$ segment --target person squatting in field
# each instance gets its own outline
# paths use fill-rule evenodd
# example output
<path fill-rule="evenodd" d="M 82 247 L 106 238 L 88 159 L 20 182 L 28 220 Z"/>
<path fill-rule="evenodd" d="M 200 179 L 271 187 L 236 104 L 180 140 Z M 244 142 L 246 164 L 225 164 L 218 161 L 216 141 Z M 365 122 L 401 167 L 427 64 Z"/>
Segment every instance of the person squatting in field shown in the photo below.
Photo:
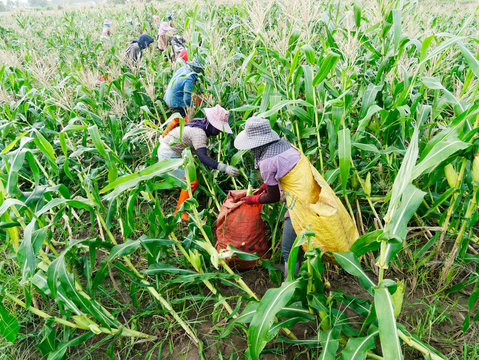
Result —
<path fill-rule="evenodd" d="M 326 182 L 303 154 L 285 139 L 281 139 L 276 132 L 272 130 L 268 120 L 260 117 L 252 117 L 246 121 L 244 130 L 239 133 L 234 142 L 234 146 L 240 150 L 251 150 L 255 161 L 255 167 L 259 169 L 264 183 L 260 188 L 260 194 L 248 196 L 241 199 L 245 204 L 266 204 L 280 201 L 282 189 L 288 211 L 285 216 L 282 239 L 282 253 L 285 263 L 285 272 L 287 276 L 287 264 L 289 255 L 297 235 L 304 229 L 308 229 L 315 233 L 312 243 L 314 247 L 319 247 L 324 251 L 347 251 L 352 244 L 358 237 L 358 232 L 352 220 L 343 205 Z"/>
<path fill-rule="evenodd" d="M 217 136 L 221 131 L 232 135 L 232 131 L 228 123 L 229 112 L 217 104 L 214 108 L 204 108 L 205 118 L 195 118 L 191 122 L 186 124 L 182 129 L 178 126 L 172 130 L 161 140 L 157 155 L 159 161 L 170 159 L 181 158 L 182 151 L 187 147 L 191 147 L 194 151 L 202 163 L 209 168 L 221 171 L 233 177 L 238 176 L 239 172 L 237 168 L 218 162 L 207 155 L 207 141 L 209 137 Z M 187 190 L 181 190 L 180 195 L 175 212 L 175 215 L 183 202 L 188 199 L 189 195 Z M 185 177 L 185 173 L 184 169 L 176 169 L 171 174 L 181 179 Z M 198 187 L 198 181 L 196 178 L 191 184 L 192 193 Z M 184 213 L 180 216 L 184 220 L 188 220 L 188 215 Z"/>
<path fill-rule="evenodd" d="M 191 61 L 189 61 L 175 72 L 169 82 L 163 99 L 171 111 L 180 113 L 181 117 L 186 117 L 188 108 L 192 105 L 193 88 L 198 79 L 198 76 L 202 74 L 204 70 L 204 64 L 196 58 Z"/>
<path fill-rule="evenodd" d="M 138 40 L 133 40 L 128 46 L 125 52 L 125 60 L 127 64 L 128 68 L 134 68 L 138 67 L 143 54 L 142 55 L 143 50 L 147 48 L 150 44 L 154 42 L 154 39 L 150 36 L 146 34 L 141 34 Z"/>

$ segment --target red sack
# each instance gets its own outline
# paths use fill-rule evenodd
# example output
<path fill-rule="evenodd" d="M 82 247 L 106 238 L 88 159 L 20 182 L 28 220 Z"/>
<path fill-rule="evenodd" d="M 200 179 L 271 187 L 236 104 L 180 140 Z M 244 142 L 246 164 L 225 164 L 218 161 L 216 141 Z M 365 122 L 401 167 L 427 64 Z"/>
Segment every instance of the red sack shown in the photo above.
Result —
<path fill-rule="evenodd" d="M 262 258 L 268 258 L 266 254 L 269 248 L 268 242 L 265 233 L 265 225 L 260 214 L 262 208 L 262 204 L 246 204 L 238 200 L 246 195 L 247 190 L 230 190 L 224 202 L 218 217 L 216 231 L 217 241 L 215 246 L 218 252 L 228 248 L 228 244 L 230 244 L 240 251 L 251 253 L 255 253 Z M 257 265 L 258 260 L 252 261 L 240 260 L 236 255 L 229 260 L 230 264 L 241 270 L 247 270 Z"/>

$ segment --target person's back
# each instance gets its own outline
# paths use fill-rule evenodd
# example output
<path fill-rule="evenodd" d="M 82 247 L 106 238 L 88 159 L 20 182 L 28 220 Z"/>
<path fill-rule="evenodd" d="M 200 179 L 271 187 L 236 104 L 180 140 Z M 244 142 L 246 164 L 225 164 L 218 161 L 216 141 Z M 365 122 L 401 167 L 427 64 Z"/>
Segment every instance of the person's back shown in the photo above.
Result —
<path fill-rule="evenodd" d="M 140 60 L 142 56 L 142 52 L 138 42 L 136 41 L 132 41 L 128 46 L 125 52 L 125 59 L 129 66 L 136 66 L 137 64 Z"/>
<path fill-rule="evenodd" d="M 173 76 L 169 83 L 166 91 L 164 96 L 164 100 L 170 108 L 185 108 L 191 106 L 191 95 L 193 88 L 193 86 L 197 79 L 197 74 L 191 70 L 189 66 L 185 65 L 176 71 Z"/>

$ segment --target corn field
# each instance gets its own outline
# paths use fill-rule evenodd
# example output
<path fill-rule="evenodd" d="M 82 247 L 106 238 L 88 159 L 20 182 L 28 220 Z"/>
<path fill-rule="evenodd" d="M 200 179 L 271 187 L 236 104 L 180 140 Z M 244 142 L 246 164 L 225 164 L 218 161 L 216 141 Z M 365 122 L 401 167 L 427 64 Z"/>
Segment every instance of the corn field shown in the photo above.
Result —
<path fill-rule="evenodd" d="M 0 359 L 385 359 L 478 359 L 479 238 L 478 211 L 479 167 L 479 2 L 375 0 L 367 1 L 263 0 L 259 1 L 172 1 L 39 11 L 17 11 L 0 16 Z M 233 148 L 234 135 L 243 129 L 245 120 L 255 114 L 269 119 L 274 130 L 301 150 L 335 190 L 356 223 L 360 236 L 349 252 L 332 254 L 337 264 L 323 263 L 321 249 L 309 247 L 298 273 L 294 274 L 299 249 L 313 234 L 307 231 L 298 234 L 288 262 L 289 275 L 284 280 L 275 265 L 281 262 L 281 230 L 286 209 L 282 202 L 262 207 L 271 246 L 269 255 L 256 270 L 242 272 L 228 266 L 227 255 L 250 260 L 258 256 L 235 250 L 220 254 L 214 247 L 216 219 L 228 190 L 262 185 L 251 155 Z M 153 46 L 145 50 L 140 70 L 128 72 L 121 60 L 127 44 L 139 36 L 136 21 L 152 37 L 158 32 L 152 16 L 163 18 L 175 10 L 175 28 L 188 42 L 188 55 L 204 58 L 207 67 L 200 83 L 206 91 L 202 107 L 219 104 L 229 111 L 234 134 L 209 141 L 209 150 L 218 161 L 238 167 L 243 175 L 234 179 L 205 167 L 187 150 L 181 160 L 157 162 L 156 153 L 162 131 L 172 116 L 162 98 L 168 81 L 179 64 L 172 64 Z M 201 186 L 183 206 L 191 218 L 187 223 L 172 215 L 180 187 L 189 189 L 197 175 Z M 112 19 L 112 38 L 100 39 L 103 20 Z M 168 172 L 181 166 L 187 170 L 185 182 L 172 177 Z M 99 76 L 110 74 L 112 82 L 97 82 Z"/>

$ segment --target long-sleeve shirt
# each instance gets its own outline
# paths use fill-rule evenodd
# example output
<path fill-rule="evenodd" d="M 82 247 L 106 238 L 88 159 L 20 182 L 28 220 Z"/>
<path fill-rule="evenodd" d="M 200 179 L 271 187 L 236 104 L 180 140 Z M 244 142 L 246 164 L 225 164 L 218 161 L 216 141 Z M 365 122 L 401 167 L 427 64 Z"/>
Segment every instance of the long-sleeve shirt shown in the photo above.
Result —
<path fill-rule="evenodd" d="M 173 76 L 169 83 L 163 99 L 170 108 L 185 108 L 191 106 L 191 99 L 192 95 L 193 87 L 198 77 L 196 73 L 192 71 L 189 67 L 185 65 L 176 71 Z"/>
<path fill-rule="evenodd" d="M 218 162 L 207 155 L 206 142 L 207 144 L 207 136 L 204 130 L 200 128 L 186 126 L 184 127 L 180 138 L 180 127 L 178 126 L 168 133 L 168 135 L 161 142 L 168 144 L 173 151 L 181 156 L 182 151 L 187 147 L 191 147 L 195 152 L 201 162 L 206 166 L 212 169 L 217 169 Z"/>

